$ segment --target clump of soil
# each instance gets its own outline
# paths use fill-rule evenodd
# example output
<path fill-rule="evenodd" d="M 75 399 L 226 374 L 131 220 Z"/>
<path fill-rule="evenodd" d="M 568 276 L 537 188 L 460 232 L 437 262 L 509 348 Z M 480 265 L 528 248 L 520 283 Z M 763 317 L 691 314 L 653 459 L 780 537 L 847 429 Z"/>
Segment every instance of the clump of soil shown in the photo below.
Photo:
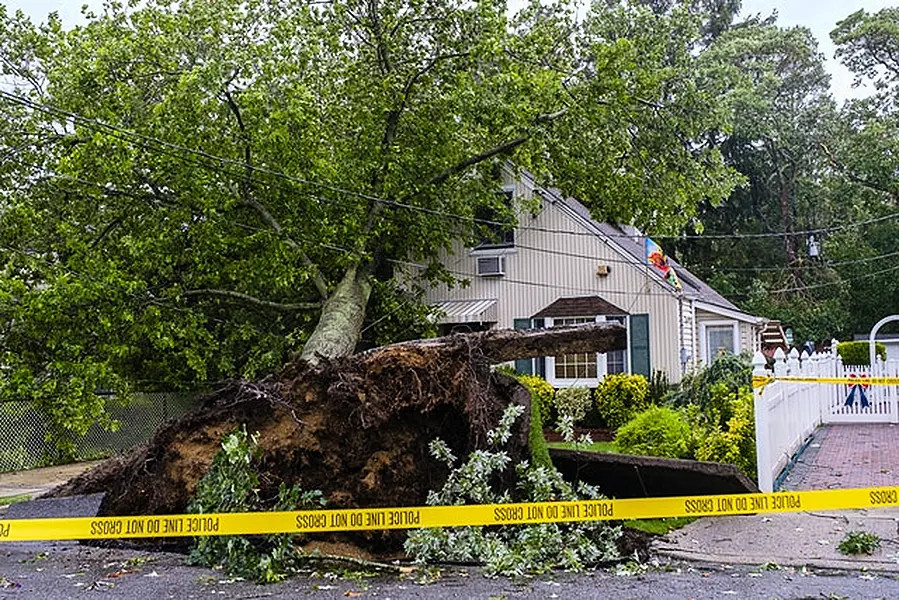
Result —
<path fill-rule="evenodd" d="M 100 515 L 182 514 L 219 449 L 222 437 L 245 424 L 248 432 L 257 432 L 264 456 L 259 466 L 262 498 L 275 498 L 281 482 L 323 492 L 330 508 L 412 506 L 425 504 L 427 491 L 440 487 L 446 479 L 446 467 L 429 456 L 428 444 L 439 436 L 460 456 L 486 444 L 486 433 L 497 425 L 505 407 L 512 401 L 529 407 L 529 393 L 512 378 L 492 372 L 488 363 L 467 343 L 437 349 L 388 346 L 375 352 L 311 365 L 300 361 L 287 365 L 278 375 L 256 383 L 236 382 L 207 397 L 200 408 L 161 428 L 152 439 L 124 456 L 113 458 L 50 493 L 57 496 L 105 492 Z M 404 538 L 404 531 L 374 531 L 328 535 L 331 540 L 350 542 L 376 555 L 395 552 Z M 519 421 L 508 451 L 515 462 L 527 456 L 528 410 Z"/>

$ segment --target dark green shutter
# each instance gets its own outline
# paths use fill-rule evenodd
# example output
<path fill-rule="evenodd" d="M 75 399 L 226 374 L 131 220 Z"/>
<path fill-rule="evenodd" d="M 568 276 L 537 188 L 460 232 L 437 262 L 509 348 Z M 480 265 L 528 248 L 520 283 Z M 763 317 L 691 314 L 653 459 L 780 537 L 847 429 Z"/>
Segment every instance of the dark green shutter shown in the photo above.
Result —
<path fill-rule="evenodd" d="M 634 374 L 643 374 L 648 380 L 651 375 L 651 369 L 649 339 L 649 314 L 630 315 L 630 346 L 631 372 Z"/>
<path fill-rule="evenodd" d="M 546 379 L 546 362 L 545 357 L 539 357 L 534 360 L 534 368 L 535 374 Z M 533 328 L 537 329 L 541 329 L 545 327 L 545 319 L 541 318 L 534 318 L 532 324 Z"/>
<path fill-rule="evenodd" d="M 526 374 L 530 375 L 533 374 L 533 363 L 532 359 L 521 359 L 519 360 L 515 360 L 515 370 L 520 374 Z M 531 329 L 531 319 L 527 318 L 513 319 L 513 328 L 517 330 L 522 329 Z"/>

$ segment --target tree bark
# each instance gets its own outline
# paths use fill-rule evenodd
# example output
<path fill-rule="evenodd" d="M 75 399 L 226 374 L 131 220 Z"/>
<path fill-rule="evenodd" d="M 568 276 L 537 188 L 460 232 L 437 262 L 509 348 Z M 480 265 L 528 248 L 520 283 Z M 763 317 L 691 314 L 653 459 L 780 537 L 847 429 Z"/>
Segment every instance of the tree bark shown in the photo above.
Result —
<path fill-rule="evenodd" d="M 349 268 L 330 296 L 324 304 L 319 321 L 301 352 L 300 359 L 312 364 L 317 364 L 321 358 L 337 358 L 352 355 L 360 336 L 371 291 L 371 285 L 367 271 L 356 266 Z"/>
<path fill-rule="evenodd" d="M 402 349 L 425 351 L 431 350 L 452 352 L 455 347 L 463 345 L 485 357 L 489 364 L 496 364 L 513 360 L 573 353 L 595 352 L 604 353 L 609 351 L 626 349 L 626 329 L 621 324 L 605 322 L 587 325 L 547 329 L 519 330 L 500 329 L 425 340 L 405 342 L 371 350 L 363 354 L 375 356 L 382 351 L 394 351 Z"/>

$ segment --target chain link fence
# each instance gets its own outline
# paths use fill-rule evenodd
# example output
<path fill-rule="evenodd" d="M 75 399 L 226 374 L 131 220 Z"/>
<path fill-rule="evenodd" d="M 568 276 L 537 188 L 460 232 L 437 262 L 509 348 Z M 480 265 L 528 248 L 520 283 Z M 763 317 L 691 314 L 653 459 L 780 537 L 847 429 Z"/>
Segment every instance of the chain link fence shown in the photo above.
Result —
<path fill-rule="evenodd" d="M 133 395 L 130 403 L 124 404 L 113 398 L 107 401 L 109 415 L 121 425 L 116 431 L 107 431 L 97 425 L 92 426 L 83 439 L 77 441 L 78 458 L 87 460 L 105 457 L 121 452 L 149 439 L 158 427 L 167 421 L 184 413 L 196 406 L 197 395 L 189 393 L 139 393 Z M 53 446 L 46 440 L 47 418 L 28 403 L 24 402 L 0 402 L 0 473 L 28 469 L 46 465 L 46 456 L 53 455 Z"/>

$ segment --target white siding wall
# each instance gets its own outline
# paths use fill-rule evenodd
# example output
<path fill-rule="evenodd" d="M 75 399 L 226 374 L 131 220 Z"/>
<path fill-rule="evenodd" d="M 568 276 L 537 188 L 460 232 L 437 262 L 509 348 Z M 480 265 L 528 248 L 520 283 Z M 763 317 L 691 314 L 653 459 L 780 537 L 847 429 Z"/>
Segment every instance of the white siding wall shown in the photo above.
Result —
<path fill-rule="evenodd" d="M 757 341 L 756 329 L 753 324 L 706 311 L 697 309 L 695 313 L 695 326 L 692 330 L 695 337 L 693 365 L 704 364 L 703 347 L 704 342 L 702 330 L 702 325 L 712 323 L 717 324 L 732 323 L 738 326 L 738 345 L 737 352 L 753 352 L 759 349 Z"/>
<path fill-rule="evenodd" d="M 453 254 L 445 257 L 444 264 L 458 277 L 466 276 L 472 283 L 467 287 L 448 288 L 442 285 L 429 291 L 428 299 L 433 302 L 449 300 L 497 299 L 498 328 L 513 328 L 513 318 L 529 318 L 559 298 L 597 295 L 631 314 L 649 313 L 651 370 L 664 370 L 672 383 L 680 381 L 680 340 L 683 315 L 678 298 L 655 276 L 650 274 L 648 266 L 639 265 L 594 235 L 583 235 L 588 233 L 578 220 L 562 208 L 547 201 L 535 215 L 525 211 L 520 216 L 520 222 L 524 227 L 541 229 L 518 228 L 515 234 L 515 247 L 498 251 L 506 256 L 506 274 L 502 277 L 476 277 L 476 253 L 456 243 Z M 531 197 L 531 190 L 518 182 L 515 196 Z M 609 275 L 602 277 L 596 275 L 599 265 L 609 266 Z"/>

